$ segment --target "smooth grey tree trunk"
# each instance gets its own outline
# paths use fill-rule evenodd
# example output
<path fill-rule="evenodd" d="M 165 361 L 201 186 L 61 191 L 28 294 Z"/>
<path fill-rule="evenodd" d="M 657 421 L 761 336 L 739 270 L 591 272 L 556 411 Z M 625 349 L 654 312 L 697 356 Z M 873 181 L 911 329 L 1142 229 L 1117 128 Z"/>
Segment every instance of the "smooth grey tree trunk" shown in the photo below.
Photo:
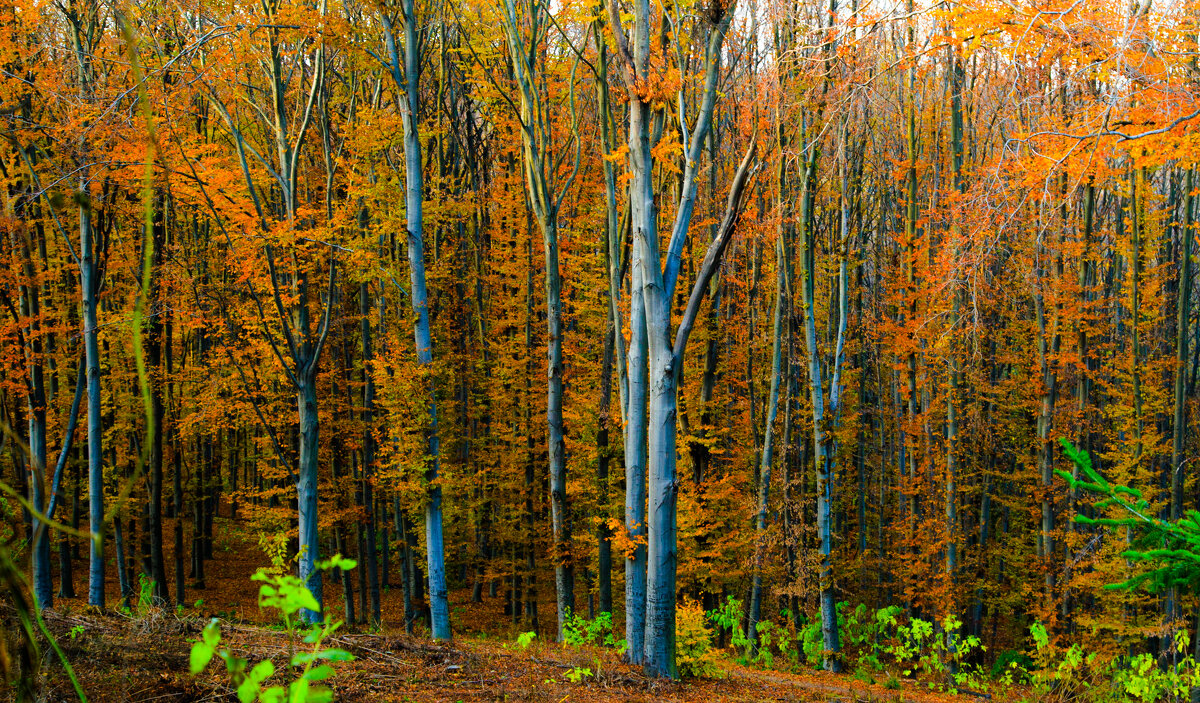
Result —
<path fill-rule="evenodd" d="M 80 177 L 81 203 L 79 208 L 81 260 L 81 285 L 83 312 L 83 335 L 87 370 L 88 502 L 89 512 L 90 556 L 88 605 L 104 609 L 105 603 L 103 535 L 104 531 L 104 501 L 102 441 L 103 437 L 97 316 L 97 277 L 96 247 L 93 238 L 90 203 L 87 198 L 88 179 L 85 171 Z"/>
<path fill-rule="evenodd" d="M 756 551 L 749 616 L 747 622 L 747 636 L 753 649 L 757 644 L 757 624 L 761 615 L 763 579 L 762 575 L 768 517 L 774 451 L 774 427 L 778 413 L 783 347 L 782 322 L 788 265 L 788 245 L 785 240 L 785 227 L 781 226 L 776 243 L 777 269 L 773 321 L 771 380 L 761 459 L 758 500 L 758 508 L 755 522 L 756 536 Z"/>
<path fill-rule="evenodd" d="M 319 558 L 318 471 L 319 431 L 318 404 L 314 371 L 307 379 L 302 377 L 297 399 L 300 440 L 299 445 L 299 462 L 297 482 L 297 496 L 300 550 L 298 575 L 312 593 L 318 604 L 323 604 L 323 582 L 320 570 L 316 569 L 316 563 Z M 307 621 L 319 622 L 322 614 L 315 611 L 305 611 Z"/>
<path fill-rule="evenodd" d="M 148 525 L 150 532 L 150 558 L 155 597 L 164 604 L 168 603 L 169 591 L 166 579 L 162 527 L 163 461 L 163 425 L 165 417 L 163 398 L 164 369 L 163 362 L 164 325 L 161 314 L 167 307 L 159 280 L 166 240 L 164 200 L 160 197 L 155 200 L 155 208 L 152 235 L 153 239 L 153 265 L 150 283 L 154 310 L 150 320 L 147 347 L 150 367 L 154 369 L 157 376 L 150 379 L 151 400 L 154 428 L 149 457 L 149 484 Z"/>
<path fill-rule="evenodd" d="M 837 653 L 840 649 L 836 612 L 836 599 L 831 570 L 833 485 L 835 477 L 835 456 L 834 437 L 829 428 L 835 425 L 839 417 L 841 390 L 840 373 L 843 360 L 844 341 L 847 322 L 847 266 L 845 258 L 846 241 L 842 241 L 839 265 L 838 286 L 837 333 L 834 352 L 827 371 L 822 368 L 821 352 L 818 346 L 814 289 L 817 274 L 816 259 L 816 234 L 814 230 L 813 191 L 815 187 L 817 153 L 810 144 L 801 195 L 801 256 L 803 276 L 801 294 L 805 327 L 804 332 L 809 368 L 810 397 L 813 415 L 813 441 L 816 476 L 817 526 L 820 559 L 819 574 L 819 595 L 825 670 L 836 671 L 840 668 Z M 827 372 L 829 377 L 829 406 L 826 408 L 825 385 Z M 848 237 L 847 222 L 843 219 L 843 238 Z"/>
<path fill-rule="evenodd" d="M 628 414 L 626 428 L 626 525 L 629 537 L 637 546 L 627 564 L 626 611 L 630 663 L 646 665 L 650 669 L 650 641 L 665 630 L 665 623 L 650 624 L 650 570 L 649 524 L 646 504 L 648 493 L 647 468 L 651 462 L 649 413 L 652 381 L 646 293 L 648 273 L 652 283 L 658 276 L 657 259 L 647 252 L 647 244 L 652 242 L 657 249 L 657 219 L 654 206 L 650 136 L 650 106 L 639 99 L 631 99 L 629 132 L 631 184 L 630 194 L 632 250 L 631 260 L 630 326 L 631 338 L 627 361 L 628 385 Z M 663 618 L 675 598 L 672 590 L 671 603 L 655 602 L 659 609 L 655 617 Z M 660 538 L 659 558 L 673 556 L 673 549 L 664 554 Z M 659 388 L 661 410 L 665 389 Z M 658 565 L 659 570 L 672 565 L 665 562 Z M 659 643 L 662 650 L 674 642 Z M 673 645 L 669 650 L 673 669 Z M 665 658 L 669 652 L 661 651 L 659 656 Z M 658 439 L 663 440 L 661 427 Z"/>
<path fill-rule="evenodd" d="M 683 317 L 672 341 L 671 305 L 693 209 L 698 163 L 711 123 L 717 91 L 718 59 L 734 9 L 732 4 L 713 15 L 706 47 L 706 68 L 704 88 L 691 135 L 686 120 L 677 124 L 687 148 L 678 204 L 665 258 L 660 256 L 654 195 L 651 125 L 653 110 L 648 98 L 635 87 L 650 74 L 650 0 L 635 1 L 632 44 L 624 32 L 616 3 L 609 3 L 609 19 L 629 90 L 629 125 L 628 129 L 633 285 L 631 292 L 631 337 L 637 333 L 639 313 L 645 315 L 646 393 L 647 537 L 645 640 L 643 644 L 643 666 L 650 677 L 675 677 L 675 626 L 677 518 L 676 437 L 678 368 L 703 296 L 732 234 L 756 142 L 752 144 L 734 180 L 719 238 L 710 245 Z M 634 351 L 631 347 L 628 361 L 630 430 L 637 406 Z M 641 502 L 636 493 L 627 496 L 627 525 L 637 526 Z M 633 493 L 638 486 L 627 481 L 627 491 Z M 638 606 L 627 601 L 627 611 Z"/>
<path fill-rule="evenodd" d="M 625 508 L 626 537 L 634 546 L 627 551 L 625 569 L 625 622 L 628 661 L 632 664 L 642 664 L 644 660 L 647 566 L 646 540 L 647 528 L 645 516 L 646 494 L 646 472 L 647 394 L 646 390 L 647 352 L 645 314 L 640 287 L 641 277 L 635 254 L 631 270 L 630 312 L 630 339 L 627 356 L 627 410 L 625 418 L 624 450 L 626 487 Z"/>
<path fill-rule="evenodd" d="M 1172 491 L 1171 520 L 1178 520 L 1182 516 L 1184 485 L 1183 456 L 1186 433 L 1186 383 L 1189 337 L 1191 285 L 1192 271 L 1191 266 L 1192 240 L 1194 236 L 1195 200 L 1193 193 L 1194 169 L 1189 169 L 1186 178 L 1186 192 L 1184 221 L 1181 228 L 1181 249 L 1176 296 L 1177 309 L 1175 351 L 1176 355 L 1172 433 Z"/>
<path fill-rule="evenodd" d="M 406 159 L 406 210 L 412 310 L 415 318 L 414 333 L 418 362 L 425 367 L 433 363 L 428 297 L 425 275 L 422 223 L 422 183 L 420 149 L 415 119 L 410 108 L 404 112 L 404 136 Z M 451 636 L 444 558 L 442 491 L 438 481 L 440 453 L 436 398 L 432 382 L 429 389 L 427 440 L 428 465 L 426 475 L 428 484 L 425 514 L 430 608 L 432 636 L 436 640 L 448 640 Z M 416 73 L 416 57 L 414 36 L 408 36 L 406 43 L 406 61 L 410 63 L 411 75 Z M 417 91 L 415 81 L 410 86 L 409 106 L 414 106 Z"/>
<path fill-rule="evenodd" d="M 402 119 L 405 160 L 405 197 L 407 241 L 415 344 L 418 363 L 427 368 L 433 363 L 433 355 L 424 256 L 423 219 L 423 181 L 421 147 L 419 131 L 419 98 L 420 52 L 417 21 L 413 0 L 402 0 L 400 17 L 404 39 L 402 50 L 397 46 L 390 17 L 383 15 L 383 23 L 388 53 L 387 67 L 395 84 L 397 104 Z M 449 640 L 451 636 L 445 568 L 442 493 L 439 480 L 440 445 L 435 387 L 431 381 L 428 388 L 426 439 L 427 458 L 426 521 L 427 563 L 432 637 L 436 640 Z"/>

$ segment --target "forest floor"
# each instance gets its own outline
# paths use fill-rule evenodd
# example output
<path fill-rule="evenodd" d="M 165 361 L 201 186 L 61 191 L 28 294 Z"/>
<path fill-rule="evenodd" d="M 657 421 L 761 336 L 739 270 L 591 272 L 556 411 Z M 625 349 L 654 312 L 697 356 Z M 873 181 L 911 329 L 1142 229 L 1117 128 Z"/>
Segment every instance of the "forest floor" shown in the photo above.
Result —
<path fill-rule="evenodd" d="M 648 679 L 636 668 L 619 662 L 612 650 L 575 649 L 536 643 L 523 651 L 508 643 L 465 636 L 446 647 L 411 637 L 387 634 L 349 633 L 335 635 L 327 644 L 350 651 L 357 659 L 340 665 L 330 682 L 339 702 L 375 702 L 540 701 L 558 703 L 573 701 L 702 701 L 706 703 L 764 701 L 840 701 L 844 703 L 943 703 L 982 700 L 972 695 L 955 696 L 918 690 L 916 681 L 905 681 L 901 690 L 889 690 L 842 675 L 751 670 L 726 662 L 724 678 L 667 682 Z M 196 617 L 177 617 L 173 611 L 161 610 L 140 617 L 50 611 L 46 620 L 76 672 L 90 702 L 101 703 L 236 701 L 234 690 L 217 660 L 197 678 L 187 672 L 191 642 L 197 640 L 206 621 Z M 282 673 L 294 648 L 285 632 L 256 625 L 221 622 L 222 645 L 254 662 L 269 658 Z M 70 683 L 48 656 L 43 700 L 55 703 L 75 700 Z M 577 666 L 593 672 L 585 681 L 571 682 L 565 674 Z"/>
<path fill-rule="evenodd" d="M 917 681 L 902 679 L 899 691 L 844 675 L 810 672 L 798 674 L 741 667 L 729 657 L 722 660 L 723 678 L 667 682 L 645 678 L 640 669 L 623 663 L 612 649 L 569 648 L 536 639 L 526 650 L 513 643 L 519 629 L 503 611 L 503 598 L 485 598 L 483 603 L 472 603 L 469 588 L 451 592 L 455 640 L 445 646 L 386 627 L 379 633 L 340 629 L 327 644 L 353 653 L 357 660 L 339 665 L 330 683 L 338 701 L 346 702 L 571 701 L 840 701 L 844 703 L 944 703 L 985 700 L 977 695 L 932 693 Z M 46 622 L 73 666 L 90 702 L 101 703 L 175 703 L 238 700 L 218 660 L 197 678 L 188 674 L 189 649 L 211 617 L 220 619 L 223 646 L 255 663 L 270 657 L 279 673 L 270 683 L 280 682 L 294 646 L 268 613 L 256 607 L 257 584 L 248 579 L 266 560 L 250 535 L 239 529 L 245 523 L 225 519 L 216 528 L 215 558 L 206 564 L 206 589 L 186 591 L 194 606 L 184 609 L 146 608 L 139 614 L 118 611 L 101 613 L 86 607 L 81 599 L 56 599 L 55 607 L 46 611 Z M 43 700 L 55 703 L 77 700 L 58 664 L 45 654 Z M 400 589 L 392 589 L 383 596 L 384 623 L 402 623 Z M 332 617 L 342 617 L 342 588 L 327 577 L 324 596 Z M 592 673 L 575 683 L 566 674 L 577 667 Z M 119 590 L 113 581 L 108 586 L 110 598 Z"/>

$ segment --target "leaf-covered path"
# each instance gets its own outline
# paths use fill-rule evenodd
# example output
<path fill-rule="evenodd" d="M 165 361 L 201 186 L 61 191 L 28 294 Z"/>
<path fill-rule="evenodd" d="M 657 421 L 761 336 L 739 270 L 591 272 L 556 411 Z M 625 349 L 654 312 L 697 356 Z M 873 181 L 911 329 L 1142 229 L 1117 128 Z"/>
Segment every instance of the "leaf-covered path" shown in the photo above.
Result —
<path fill-rule="evenodd" d="M 392 634 L 344 633 L 331 644 L 354 653 L 356 661 L 343 665 L 331 681 L 338 702 L 376 702 L 541 701 L 557 703 L 572 701 L 700 701 L 705 703 L 767 701 L 842 701 L 846 703 L 945 703 L 980 700 L 974 696 L 955 696 L 919 691 L 915 682 L 906 682 L 901 691 L 890 690 L 845 676 L 820 673 L 791 674 L 728 666 L 725 678 L 674 683 L 647 679 L 638 668 L 622 664 L 611 650 L 571 649 L 541 642 L 521 651 L 514 643 L 482 638 L 459 638 L 450 647 Z M 55 611 L 47 613 L 47 622 L 74 666 L 91 701 L 96 703 L 236 701 L 233 688 L 215 665 L 195 679 L 187 673 L 188 650 L 206 621 L 195 617 L 177 617 L 172 611 L 156 610 L 138 617 Z M 270 657 L 279 672 L 285 670 L 292 651 L 286 632 L 259 625 L 221 622 L 223 644 L 254 662 Z M 70 685 L 54 665 L 49 666 L 45 701 L 71 701 Z M 589 672 L 579 683 L 568 680 L 572 670 Z"/>

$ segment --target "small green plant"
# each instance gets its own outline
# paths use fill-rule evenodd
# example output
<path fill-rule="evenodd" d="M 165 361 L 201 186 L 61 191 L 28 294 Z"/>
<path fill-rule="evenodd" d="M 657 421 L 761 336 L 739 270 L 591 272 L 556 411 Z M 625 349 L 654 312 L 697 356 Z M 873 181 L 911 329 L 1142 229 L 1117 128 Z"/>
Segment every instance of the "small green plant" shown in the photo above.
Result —
<path fill-rule="evenodd" d="M 139 615 L 144 615 L 155 606 L 155 599 L 154 592 L 156 584 L 154 580 L 147 578 L 145 574 L 139 574 L 139 590 L 136 608 Z"/>
<path fill-rule="evenodd" d="M 302 640 L 308 647 L 301 651 L 294 651 L 289 658 L 289 666 L 299 670 L 296 678 L 286 686 L 263 687 L 264 682 L 275 674 L 275 664 L 269 659 L 261 661 L 247 671 L 248 661 L 231 653 L 228 648 L 220 648 L 221 636 L 218 621 L 215 617 L 205 627 L 198 642 L 194 643 L 190 653 L 189 669 L 192 675 L 197 675 L 205 669 L 214 657 L 222 658 L 241 703 L 326 703 L 333 700 L 332 690 L 320 683 L 334 674 L 333 663 L 350 661 L 355 658 L 343 649 L 323 649 L 323 642 L 340 627 L 341 621 L 319 623 L 309 627 Z M 263 582 L 259 590 L 259 606 L 280 610 L 291 641 L 298 633 L 298 622 L 292 617 L 302 609 L 320 612 L 320 608 L 312 594 L 298 577 L 276 573 L 268 569 L 260 569 L 251 579 Z M 348 570 L 356 566 L 355 562 L 337 555 L 316 565 L 321 570 L 339 569 Z"/>
<path fill-rule="evenodd" d="M 901 684 L 898 678 L 894 674 L 889 674 L 883 685 L 886 690 L 901 690 Z"/>
<path fill-rule="evenodd" d="M 516 640 L 516 645 L 522 649 L 527 649 L 536 637 L 536 632 L 532 631 L 528 631 L 519 634 Z"/>
<path fill-rule="evenodd" d="M 766 668 L 772 668 L 774 663 L 774 657 L 771 651 L 771 647 L 774 638 L 775 626 L 770 620 L 757 622 L 755 627 L 758 637 L 758 642 L 754 659 L 754 663 L 760 664 Z"/>
<path fill-rule="evenodd" d="M 573 668 L 565 672 L 565 677 L 573 683 L 578 683 L 594 674 L 590 668 L 582 667 L 573 667 Z"/>
<path fill-rule="evenodd" d="M 72 627 L 69 632 L 69 637 L 73 642 L 77 637 L 85 632 L 85 627 L 81 624 Z"/>
<path fill-rule="evenodd" d="M 1029 679 L 1034 701 L 1093 701 L 1105 703 L 1111 700 L 1138 701 L 1145 703 L 1189 700 L 1189 690 L 1200 685 L 1200 668 L 1191 654 L 1190 638 L 1185 628 L 1177 631 L 1172 640 L 1174 654 L 1178 657 L 1173 666 L 1161 667 L 1153 654 L 1143 653 L 1127 658 L 1118 657 L 1108 661 L 1101 660 L 1095 652 L 1086 653 L 1078 643 L 1072 644 L 1064 650 L 1055 648 L 1045 627 L 1035 622 L 1030 628 L 1030 634 L 1035 646 L 1033 670 L 1028 670 L 1019 661 L 1010 661 L 1006 675 L 1010 679 L 1021 677 Z"/>
<path fill-rule="evenodd" d="M 903 668 L 901 673 L 905 676 L 924 676 L 929 688 L 948 691 L 954 693 L 962 689 L 981 691 L 987 688 L 986 681 L 977 667 L 967 665 L 966 661 L 976 652 L 985 650 L 976 636 L 962 636 L 958 633 L 963 623 L 951 614 L 940 623 L 940 633 L 933 623 L 916 617 L 897 626 L 894 642 L 885 648 Z M 883 615 L 884 620 L 894 620 L 895 613 Z"/>
<path fill-rule="evenodd" d="M 1001 682 L 1007 674 L 1009 683 L 1024 683 L 1028 681 L 1028 673 L 1034 666 L 1033 659 L 1023 652 L 1012 650 L 1005 650 L 998 655 L 993 665 L 991 672 L 992 678 Z"/>
<path fill-rule="evenodd" d="M 612 622 L 612 614 L 608 612 L 599 612 L 595 618 L 590 620 L 568 609 L 566 619 L 563 626 L 563 638 L 565 643 L 574 647 L 589 645 L 613 648 L 623 653 L 626 648 L 626 640 L 615 638 Z"/>
<path fill-rule="evenodd" d="M 1135 656 L 1126 667 L 1115 668 L 1112 677 L 1114 682 L 1129 698 L 1146 703 L 1171 700 L 1185 701 L 1190 699 L 1190 690 L 1200 686 L 1200 668 L 1190 653 L 1190 639 L 1186 628 L 1181 628 L 1175 633 L 1172 644 L 1175 654 L 1181 656 L 1175 667 L 1160 667 L 1154 656 L 1148 653 Z"/>
<path fill-rule="evenodd" d="M 880 608 L 872 613 L 865 604 L 860 604 L 852 611 L 846 612 L 847 603 L 838 603 L 838 621 L 844 650 L 847 656 L 854 656 L 855 667 L 868 669 L 878 672 L 884 671 L 880 642 L 891 639 L 898 625 L 898 617 L 902 612 L 901 607 L 893 605 Z"/>
<path fill-rule="evenodd" d="M 794 671 L 799 667 L 800 657 L 802 653 L 801 640 L 801 633 L 786 626 L 777 628 L 777 646 L 781 655 L 787 659 L 790 669 Z M 790 622 L 790 613 L 783 613 L 785 623 Z"/>
<path fill-rule="evenodd" d="M 824 640 L 820 620 L 816 619 L 803 626 L 797 634 L 807 663 L 814 668 L 821 668 L 823 664 L 824 650 Z"/>
<path fill-rule="evenodd" d="M 1030 636 L 1034 643 L 1034 669 L 1029 674 L 1032 692 L 1037 700 L 1082 700 L 1091 687 L 1086 670 L 1097 664 L 1096 653 L 1085 654 L 1080 644 L 1071 644 L 1065 651 L 1055 647 L 1046 628 L 1038 621 L 1029 627 Z"/>
<path fill-rule="evenodd" d="M 286 529 L 268 529 L 259 534 L 258 540 L 260 548 L 267 557 L 271 565 L 264 570 L 274 575 L 282 576 L 289 571 L 291 560 L 288 556 L 288 541 Z M 284 528 L 281 524 L 278 528 Z"/>
<path fill-rule="evenodd" d="M 732 596 L 727 596 L 725 603 L 706 613 L 707 618 L 715 627 L 731 631 L 731 645 L 735 651 L 740 653 L 738 659 L 741 664 L 749 665 L 749 652 L 751 641 L 740 626 L 741 622 L 742 602 Z"/>

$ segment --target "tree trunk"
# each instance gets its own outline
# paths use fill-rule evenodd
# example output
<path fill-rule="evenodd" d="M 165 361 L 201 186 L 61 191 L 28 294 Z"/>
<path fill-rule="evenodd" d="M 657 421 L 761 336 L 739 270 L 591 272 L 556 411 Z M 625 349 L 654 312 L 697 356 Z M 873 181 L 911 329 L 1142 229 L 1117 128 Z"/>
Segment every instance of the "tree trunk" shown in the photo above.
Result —
<path fill-rule="evenodd" d="M 752 649 L 756 649 L 757 637 L 757 624 L 761 615 L 762 593 L 762 572 L 766 546 L 766 537 L 774 448 L 774 427 L 778 413 L 783 349 L 782 323 L 788 264 L 789 249 L 786 240 L 786 227 L 781 224 L 776 243 L 776 286 L 773 317 L 771 381 L 764 430 L 764 437 L 759 481 L 758 508 L 755 525 L 756 531 L 756 550 L 750 610 L 747 626 L 747 636 L 751 643 Z M 782 191 L 779 203 L 782 208 L 783 200 Z M 780 169 L 781 187 L 783 165 Z"/>
<path fill-rule="evenodd" d="M 642 289 L 639 247 L 635 243 L 632 254 L 630 300 L 630 339 L 627 356 L 627 415 L 625 419 L 625 445 L 626 489 L 625 514 L 626 536 L 635 546 L 627 552 L 625 575 L 626 581 L 626 633 L 628 661 L 632 664 L 642 664 L 645 658 L 646 600 L 647 577 L 646 522 L 647 349 L 645 310 Z M 647 200 L 644 188 L 635 194 L 631 191 L 631 218 L 636 228 L 646 221 L 653 222 L 653 215 L 642 213 L 646 208 L 653 209 L 653 200 Z"/>
<path fill-rule="evenodd" d="M 391 74 L 397 91 L 397 105 L 402 119 L 405 162 L 405 195 L 407 240 L 415 343 L 418 363 L 427 368 L 433 363 L 433 356 L 424 255 L 423 220 L 423 180 L 420 136 L 418 132 L 420 56 L 417 21 L 413 0 L 402 0 L 403 58 L 399 54 L 389 22 L 385 19 L 386 40 L 388 44 Z M 442 500 L 442 492 L 439 477 L 440 449 L 435 387 L 431 379 L 428 388 L 426 439 L 427 455 L 425 524 L 432 636 L 436 640 L 449 640 L 451 636 L 445 569 Z"/>
<path fill-rule="evenodd" d="M 91 534 L 88 605 L 103 609 L 105 604 L 103 534 L 104 530 L 104 504 L 102 440 L 103 436 L 100 377 L 100 356 L 98 343 L 97 296 L 99 284 L 96 258 L 97 254 L 91 219 L 91 209 L 86 194 L 89 180 L 85 169 L 80 178 L 81 189 L 84 193 L 79 206 L 81 262 L 81 283 L 83 314 L 83 336 L 87 369 L 88 415 L 87 433 L 88 441 L 88 482 L 89 530 Z"/>
<path fill-rule="evenodd" d="M 166 228 L 164 224 L 164 204 L 159 197 L 156 201 L 152 231 L 153 241 L 153 269 L 150 276 L 152 307 L 147 338 L 148 364 L 156 373 L 150 379 L 151 400 L 154 428 L 149 458 L 149 488 L 148 521 L 150 545 L 150 561 L 155 597 L 165 604 L 170 596 L 166 580 L 162 528 L 163 453 L 163 426 L 164 422 L 163 387 L 166 375 L 163 360 L 164 325 L 162 319 L 169 304 L 164 300 L 159 274 L 166 244 Z"/>
<path fill-rule="evenodd" d="M 373 359 L 371 344 L 370 303 L 369 298 L 370 286 L 365 282 L 360 285 L 359 293 L 361 344 L 363 364 L 363 408 L 362 413 L 364 426 L 362 452 L 363 464 L 362 468 L 363 500 L 366 516 L 364 527 L 366 532 L 366 567 L 370 604 L 370 624 L 377 626 L 381 624 L 381 598 L 376 539 L 376 525 L 375 504 L 372 478 L 375 460 L 374 417 L 374 384 L 370 366 Z"/>
<path fill-rule="evenodd" d="M 300 441 L 299 446 L 299 462 L 297 478 L 297 499 L 299 530 L 298 576 L 312 593 L 318 604 L 323 604 L 323 588 L 322 573 L 315 567 L 319 557 L 319 508 L 317 488 L 319 465 L 318 459 L 319 439 L 318 401 L 316 387 L 316 369 L 313 363 L 311 373 L 301 378 L 298 399 Z M 305 621 L 311 624 L 323 621 L 323 612 L 306 610 L 301 613 Z"/>

